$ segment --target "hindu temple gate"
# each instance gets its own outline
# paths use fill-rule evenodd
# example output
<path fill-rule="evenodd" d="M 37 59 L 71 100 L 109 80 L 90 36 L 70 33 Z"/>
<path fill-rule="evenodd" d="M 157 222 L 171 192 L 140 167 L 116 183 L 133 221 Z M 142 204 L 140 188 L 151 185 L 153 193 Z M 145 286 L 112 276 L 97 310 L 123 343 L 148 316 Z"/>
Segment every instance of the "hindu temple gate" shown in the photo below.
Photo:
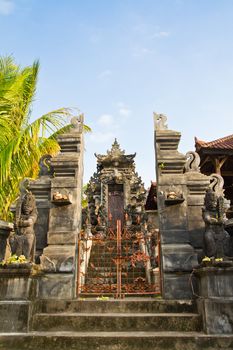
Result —
<path fill-rule="evenodd" d="M 133 339 L 133 348 L 192 348 L 232 349 L 232 331 L 233 309 L 232 304 L 233 244 L 232 221 L 225 218 L 229 203 L 224 199 L 223 180 L 217 173 L 207 177 L 200 172 L 200 159 L 196 152 L 188 152 L 185 156 L 178 151 L 180 132 L 168 129 L 165 115 L 155 113 L 155 146 L 157 179 L 149 193 L 147 204 L 152 201 L 156 206 L 145 205 L 146 192 L 141 179 L 135 171 L 134 155 L 126 155 L 116 140 L 106 155 L 97 155 L 97 170 L 87 185 L 88 206 L 82 211 L 81 207 L 83 144 L 83 117 L 72 119 L 73 128 L 58 137 L 61 150 L 57 156 L 42 158 L 39 179 L 30 182 L 28 196 L 20 196 L 17 213 L 20 225 L 30 220 L 30 238 L 36 234 L 36 259 L 40 266 L 32 264 L 34 256 L 27 256 L 30 260 L 20 266 L 2 266 L 0 270 L 0 313 L 3 321 L 0 328 L 2 332 L 14 332 L 14 335 L 1 334 L 1 341 L 10 349 L 34 347 L 39 349 L 50 342 L 49 348 L 83 348 L 104 347 L 131 348 L 128 340 Z M 7 254 L 7 240 L 14 226 L 0 221 L 2 260 Z M 135 295 L 151 295 L 159 293 L 162 298 L 138 298 L 121 301 L 104 299 L 104 295 L 120 298 Z M 18 248 L 23 249 L 23 236 L 16 232 L 15 242 L 22 243 Z M 99 296 L 101 301 L 89 299 L 84 302 L 82 296 Z M 119 337 L 119 332 L 130 331 L 130 337 Z M 87 327 L 95 334 L 90 333 L 84 338 Z M 170 332 L 161 340 L 161 332 Z M 33 219 L 38 209 L 37 223 Z M 110 330 L 111 345 L 107 334 Z M 55 329 L 54 338 L 50 333 Z M 209 257 L 202 260 L 204 254 Z M 34 195 L 36 200 L 29 200 Z M 201 328 L 208 336 L 201 333 Z"/>
<path fill-rule="evenodd" d="M 127 155 L 121 150 L 117 141 L 115 140 L 110 151 L 105 155 L 97 155 L 97 171 L 91 179 L 87 187 L 87 193 L 88 206 L 83 211 L 83 222 L 81 234 L 79 238 L 78 273 L 78 295 L 113 295 L 120 298 L 125 295 L 146 294 L 156 294 L 160 293 L 159 244 L 158 230 L 152 225 L 148 225 L 148 219 L 144 208 L 146 195 L 145 189 L 141 179 L 135 171 L 134 155 Z"/>

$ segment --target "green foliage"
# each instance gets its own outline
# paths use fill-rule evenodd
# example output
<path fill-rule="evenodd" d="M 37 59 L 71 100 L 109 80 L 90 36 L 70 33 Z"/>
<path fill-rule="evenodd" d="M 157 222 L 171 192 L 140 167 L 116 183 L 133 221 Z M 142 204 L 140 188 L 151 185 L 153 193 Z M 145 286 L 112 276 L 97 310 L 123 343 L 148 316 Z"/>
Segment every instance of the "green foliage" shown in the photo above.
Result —
<path fill-rule="evenodd" d="M 85 193 L 87 188 L 87 184 L 85 184 L 82 189 L 82 208 L 86 208 L 88 204 L 86 193 Z"/>
<path fill-rule="evenodd" d="M 39 69 L 39 62 L 35 61 L 32 65 L 22 68 L 13 61 L 12 57 L 0 57 L 0 218 L 8 220 L 10 215 L 9 210 L 10 206 L 15 200 L 18 194 L 19 184 L 22 179 L 26 177 L 34 178 L 38 172 L 38 162 L 42 155 L 47 154 L 55 155 L 59 150 L 59 146 L 56 141 L 56 137 L 59 133 L 67 131 L 71 126 L 67 124 L 67 118 L 72 116 L 71 110 L 67 108 L 61 108 L 50 112 L 42 116 L 35 120 L 31 118 L 32 110 L 32 103 L 35 97 L 36 87 Z M 85 126 L 86 131 L 90 131 L 90 127 Z"/>
<path fill-rule="evenodd" d="M 101 297 L 97 297 L 96 300 L 99 301 L 108 301 L 110 298 L 107 296 L 99 296 Z"/>

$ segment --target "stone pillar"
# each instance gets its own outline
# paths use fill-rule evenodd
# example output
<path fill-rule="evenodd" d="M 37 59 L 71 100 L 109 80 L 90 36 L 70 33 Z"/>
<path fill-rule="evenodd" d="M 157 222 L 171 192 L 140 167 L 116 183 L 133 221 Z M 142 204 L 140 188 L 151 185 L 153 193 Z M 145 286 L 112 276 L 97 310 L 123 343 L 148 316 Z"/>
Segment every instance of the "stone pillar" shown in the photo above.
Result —
<path fill-rule="evenodd" d="M 187 179 L 184 173 L 184 168 L 186 161 L 186 156 L 178 152 L 178 146 L 181 135 L 178 131 L 168 130 L 166 123 L 166 116 L 159 114 L 155 114 L 155 142 L 156 162 L 158 210 L 159 226 L 161 238 L 161 248 L 162 290 L 164 299 L 187 299 L 192 297 L 191 287 L 189 281 L 191 271 L 197 264 L 197 255 L 190 243 L 188 224 L 188 207 L 187 200 L 188 196 Z"/>
<path fill-rule="evenodd" d="M 61 150 L 59 154 L 51 159 L 51 164 L 54 170 L 54 176 L 51 180 L 51 199 L 52 205 L 50 209 L 49 218 L 48 246 L 44 250 L 41 259 L 42 268 L 45 273 L 41 280 L 39 293 L 41 298 L 72 298 L 76 296 L 77 262 L 76 263 L 78 234 L 81 227 L 81 203 L 83 168 L 83 128 L 82 121 L 74 121 L 74 126 L 69 133 L 63 134 L 58 136 L 58 140 Z"/>
<path fill-rule="evenodd" d="M 205 194 L 210 182 L 210 177 L 205 175 L 201 173 L 199 168 L 200 160 L 199 155 L 195 152 L 188 152 L 186 155 L 188 159 L 186 166 L 186 170 L 185 174 L 187 183 L 187 211 L 188 227 L 190 243 L 195 250 L 198 255 L 199 263 L 203 257 L 203 237 L 205 230 L 205 225 L 204 221 L 202 217 L 202 209 L 204 206 L 204 200 Z"/>

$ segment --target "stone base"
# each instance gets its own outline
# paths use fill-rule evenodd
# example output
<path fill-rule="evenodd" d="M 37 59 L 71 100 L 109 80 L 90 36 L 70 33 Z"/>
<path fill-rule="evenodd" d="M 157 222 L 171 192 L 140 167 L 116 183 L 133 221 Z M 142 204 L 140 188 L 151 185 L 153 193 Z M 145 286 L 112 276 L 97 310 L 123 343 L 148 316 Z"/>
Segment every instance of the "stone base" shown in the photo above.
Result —
<path fill-rule="evenodd" d="M 76 296 L 75 295 L 74 276 L 74 274 L 64 273 L 47 273 L 49 274 L 45 274 L 40 278 L 39 283 L 39 295 L 41 299 L 52 299 L 56 298 L 63 299 L 71 299 Z"/>
<path fill-rule="evenodd" d="M 231 299 L 213 298 L 202 299 L 200 298 L 197 303 L 199 313 L 202 314 L 203 328 L 204 332 L 208 334 L 233 334 L 233 296 Z"/>
<path fill-rule="evenodd" d="M 198 279 L 198 295 L 207 298 L 211 297 L 230 298 L 233 296 L 233 267 L 220 267 L 211 266 L 207 267 L 202 267 L 195 270 L 195 274 Z"/>
<path fill-rule="evenodd" d="M 209 267 L 202 267 L 195 270 L 195 275 L 197 279 L 199 300 L 198 298 L 197 302 L 199 313 L 202 315 L 204 331 L 208 334 L 233 334 L 233 267 L 221 267 L 211 266 Z M 227 262 L 222 262 L 222 265 L 227 264 Z"/>
<path fill-rule="evenodd" d="M 37 292 L 37 279 L 31 276 L 31 269 L 15 268 L 0 268 L 0 300 L 31 300 L 36 296 Z"/>
<path fill-rule="evenodd" d="M 23 332 L 27 332 L 28 330 L 28 322 L 30 314 L 30 306 L 31 302 L 29 301 L 0 301 L 0 320 L 1 318 L 0 327 L 0 332 L 6 333 Z"/>

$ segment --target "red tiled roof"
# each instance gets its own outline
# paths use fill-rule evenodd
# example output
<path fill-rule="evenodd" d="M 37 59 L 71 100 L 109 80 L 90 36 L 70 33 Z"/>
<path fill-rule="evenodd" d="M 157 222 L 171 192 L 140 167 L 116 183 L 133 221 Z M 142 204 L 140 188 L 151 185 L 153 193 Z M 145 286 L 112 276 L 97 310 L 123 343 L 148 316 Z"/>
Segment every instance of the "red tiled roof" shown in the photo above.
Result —
<path fill-rule="evenodd" d="M 200 140 L 195 137 L 195 146 L 197 151 L 198 151 L 202 148 L 217 149 L 232 149 L 233 151 L 233 134 L 213 141 L 207 142 Z"/>

